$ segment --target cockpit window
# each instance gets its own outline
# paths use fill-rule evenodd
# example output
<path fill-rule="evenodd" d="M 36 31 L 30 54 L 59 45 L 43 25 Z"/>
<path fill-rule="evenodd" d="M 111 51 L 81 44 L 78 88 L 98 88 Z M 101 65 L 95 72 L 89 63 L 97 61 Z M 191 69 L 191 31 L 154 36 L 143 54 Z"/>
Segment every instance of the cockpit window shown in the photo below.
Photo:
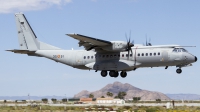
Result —
<path fill-rule="evenodd" d="M 183 48 L 175 48 L 174 47 L 173 52 L 186 52 L 188 51 Z"/>
<path fill-rule="evenodd" d="M 182 52 L 188 52 L 186 49 L 182 48 Z"/>

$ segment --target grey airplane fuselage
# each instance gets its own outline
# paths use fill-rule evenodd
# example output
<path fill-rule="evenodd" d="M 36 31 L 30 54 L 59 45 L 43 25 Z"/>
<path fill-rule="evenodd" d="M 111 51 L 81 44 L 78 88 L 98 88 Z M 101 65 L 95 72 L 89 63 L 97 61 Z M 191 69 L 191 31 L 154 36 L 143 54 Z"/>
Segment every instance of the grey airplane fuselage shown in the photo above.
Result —
<path fill-rule="evenodd" d="M 187 52 L 181 52 L 183 51 L 177 52 L 173 52 L 174 48 L 155 48 L 143 49 L 139 49 L 139 47 L 132 47 L 133 53 L 134 54 L 130 54 L 128 58 L 128 52 L 117 52 L 101 53 L 92 51 L 80 50 L 38 50 L 34 53 L 40 56 L 45 57 L 70 66 L 80 69 L 85 69 L 90 70 L 88 69 L 101 70 L 108 70 L 125 71 L 129 71 L 137 68 L 144 67 L 150 67 L 171 66 L 178 66 L 182 67 L 182 65 L 187 65 L 191 63 L 195 62 L 195 56 Z M 113 63 L 120 62 L 118 61 L 125 62 L 123 61 L 127 61 L 130 63 L 129 68 L 119 68 Z M 94 67 L 90 67 L 84 66 L 91 63 L 99 64 L 97 63 L 101 63 L 104 62 L 108 64 L 104 65 L 103 64 L 104 68 L 100 68 L 98 69 Z"/>

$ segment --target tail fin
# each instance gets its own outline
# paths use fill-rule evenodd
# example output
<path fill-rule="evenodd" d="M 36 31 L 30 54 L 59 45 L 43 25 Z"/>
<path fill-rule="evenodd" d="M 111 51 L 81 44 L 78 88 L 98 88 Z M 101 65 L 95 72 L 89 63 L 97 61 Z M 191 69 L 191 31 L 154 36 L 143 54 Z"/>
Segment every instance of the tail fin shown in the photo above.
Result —
<path fill-rule="evenodd" d="M 18 13 L 16 15 L 15 13 L 16 25 L 17 23 L 18 37 L 19 41 L 20 49 L 25 50 L 29 49 L 30 50 L 38 50 L 39 48 L 39 42 L 37 41 L 37 37 L 33 31 L 25 16 L 23 15 L 25 14 Z"/>
<path fill-rule="evenodd" d="M 17 28 L 18 33 L 19 45 L 21 50 L 40 50 L 38 49 L 43 50 L 50 50 L 61 49 L 54 46 L 41 42 L 37 40 L 37 37 L 30 25 L 26 18 L 24 14 L 20 13 L 16 13 L 15 16 Z"/>

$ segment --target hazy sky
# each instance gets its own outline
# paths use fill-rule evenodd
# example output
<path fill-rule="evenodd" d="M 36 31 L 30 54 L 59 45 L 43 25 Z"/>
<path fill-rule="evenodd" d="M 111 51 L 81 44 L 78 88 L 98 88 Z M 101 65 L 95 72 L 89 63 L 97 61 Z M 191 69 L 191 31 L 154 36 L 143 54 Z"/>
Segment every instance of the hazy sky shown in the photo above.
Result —
<path fill-rule="evenodd" d="M 185 48 L 191 53 L 195 55 L 200 59 L 200 7 L 200 0 L 114 0 L 16 0 L 0 0 L 0 56 L 0 96 L 24 96 L 29 94 L 41 96 L 45 95 L 70 96 L 85 89 L 90 91 L 94 91 L 101 88 L 107 84 L 117 81 L 124 83 L 128 83 L 142 89 L 167 93 L 187 93 L 200 94 L 200 89 L 199 85 L 200 81 L 200 66 L 199 61 L 191 67 L 183 68 L 183 74 L 176 74 L 176 67 L 170 67 L 166 70 L 163 68 L 142 68 L 135 71 L 128 72 L 128 76 L 124 79 L 120 77 L 116 78 L 112 78 L 108 76 L 105 78 L 101 77 L 100 72 L 79 70 L 44 58 L 32 57 L 4 51 L 7 49 L 19 49 L 14 13 L 19 12 L 24 12 L 39 40 L 64 49 L 84 49 L 78 47 L 78 41 L 65 35 L 68 33 L 77 33 L 93 37 L 111 41 L 112 40 L 119 40 L 126 41 L 125 34 L 127 32 L 132 31 L 132 39 L 138 44 L 145 43 L 145 35 L 151 38 L 152 45 L 170 44 L 187 45 L 196 45 L 196 48 Z"/>

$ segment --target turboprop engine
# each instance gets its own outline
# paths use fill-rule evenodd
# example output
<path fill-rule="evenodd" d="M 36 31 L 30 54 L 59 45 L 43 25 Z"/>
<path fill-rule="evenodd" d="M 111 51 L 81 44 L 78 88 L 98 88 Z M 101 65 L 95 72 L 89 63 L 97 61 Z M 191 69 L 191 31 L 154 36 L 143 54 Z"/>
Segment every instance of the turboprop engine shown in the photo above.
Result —
<path fill-rule="evenodd" d="M 131 50 L 131 46 L 132 47 L 135 45 L 129 42 L 119 41 L 111 41 L 112 45 L 108 46 L 102 47 L 103 50 L 117 52 L 123 51 L 127 51 Z"/>

